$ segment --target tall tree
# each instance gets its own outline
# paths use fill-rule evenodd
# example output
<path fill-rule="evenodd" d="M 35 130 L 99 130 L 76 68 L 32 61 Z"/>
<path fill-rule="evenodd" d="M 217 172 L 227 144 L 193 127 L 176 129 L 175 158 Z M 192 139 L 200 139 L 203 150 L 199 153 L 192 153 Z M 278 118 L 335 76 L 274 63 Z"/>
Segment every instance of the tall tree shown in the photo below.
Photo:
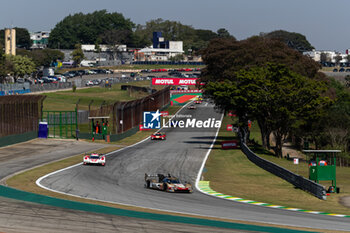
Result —
<path fill-rule="evenodd" d="M 338 66 L 339 65 L 341 60 L 343 59 L 341 55 L 339 54 L 337 54 L 334 58 L 336 66 Z"/>
<path fill-rule="evenodd" d="M 289 101 L 295 97 L 287 96 L 284 99 L 282 94 L 288 93 L 289 90 L 295 90 L 293 93 L 297 93 L 295 86 L 300 83 L 307 86 L 311 86 L 307 82 L 316 81 L 320 88 L 324 88 L 323 80 L 324 76 L 318 72 L 320 65 L 311 59 L 292 49 L 280 41 L 255 36 L 242 41 L 237 41 L 231 38 L 221 38 L 212 40 L 207 48 L 203 53 L 203 59 L 207 66 L 206 67 L 201 78 L 208 83 L 204 92 L 214 97 L 215 101 L 222 109 L 229 110 L 235 109 L 242 120 L 241 124 L 244 126 L 248 117 L 258 120 L 259 125 L 262 132 L 263 146 L 269 149 L 269 138 L 271 133 L 274 132 L 279 144 L 288 131 L 292 129 L 291 124 L 304 124 L 305 119 L 298 115 L 297 116 L 302 121 L 288 121 L 288 127 L 278 128 L 275 124 L 280 122 L 272 119 L 272 115 L 280 119 L 286 120 L 296 117 L 292 110 L 288 109 Z M 266 66 L 266 63 L 277 64 L 278 68 Z M 272 106 L 277 106 L 276 112 L 267 108 Z M 243 92 L 239 89 L 244 83 L 246 86 Z M 310 94 L 310 90 L 304 90 L 300 84 L 300 89 Z M 277 147 L 276 153 L 280 156 L 280 149 Z M 315 90 L 322 91 L 316 85 Z M 277 95 L 282 95 L 281 99 L 276 98 Z M 247 101 L 252 105 L 246 105 Z M 256 106 L 253 112 L 253 107 L 248 106 Z M 277 81 L 273 79 L 280 77 Z M 244 94 L 249 92 L 249 96 Z M 296 106 L 292 104 L 289 106 Z"/>
<path fill-rule="evenodd" d="M 35 63 L 36 67 L 42 66 L 47 67 L 49 67 L 50 66 L 52 62 L 54 62 L 58 60 L 64 60 L 64 53 L 60 52 L 62 51 L 51 49 L 40 49 L 29 51 L 31 50 L 18 49 L 17 52 L 18 55 L 26 56 L 32 59 Z"/>
<path fill-rule="evenodd" d="M 73 58 L 72 58 L 76 65 L 77 64 L 79 66 L 81 62 L 85 57 L 83 52 L 81 48 L 81 44 L 76 44 L 75 46 L 75 50 L 71 54 Z"/>
<path fill-rule="evenodd" d="M 57 48 L 70 49 L 74 48 L 75 44 L 81 43 L 84 44 L 93 44 L 96 42 L 97 38 L 111 30 L 125 30 L 131 33 L 134 26 L 134 23 L 129 20 L 131 19 L 125 19 L 123 15 L 119 13 L 109 13 L 105 10 L 100 10 L 92 13 L 86 14 L 81 13 L 70 15 L 66 17 L 56 25 L 54 29 L 51 31 L 49 39 L 49 48 Z"/>
<path fill-rule="evenodd" d="M 297 50 L 300 52 L 310 51 L 315 48 L 309 43 L 309 42 L 304 35 L 300 34 L 301 33 L 290 32 L 282 30 L 278 30 L 268 33 L 261 33 L 262 36 L 266 38 L 272 39 L 276 39 L 281 41 L 288 45 L 289 47 Z"/>
<path fill-rule="evenodd" d="M 293 71 L 301 75 L 311 78 L 315 78 L 320 76 L 318 72 L 321 67 L 321 65 L 310 58 L 290 48 L 282 42 L 265 38 L 263 37 L 255 36 L 238 42 L 233 38 L 221 38 L 212 40 L 202 54 L 203 59 L 207 66 L 204 70 L 203 81 L 208 80 L 216 80 L 233 79 L 236 72 L 242 69 L 246 69 L 251 67 L 264 65 L 268 62 L 285 65 Z"/>
<path fill-rule="evenodd" d="M 208 45 L 209 41 L 213 39 L 218 37 L 218 34 L 212 31 L 208 30 L 199 29 L 195 29 L 191 26 L 181 24 L 180 22 L 165 20 L 159 18 L 157 19 L 148 21 L 145 25 L 137 25 L 135 30 L 134 37 L 140 42 L 138 47 L 143 47 L 151 45 L 152 38 L 153 34 L 152 33 L 156 31 L 162 32 L 163 37 L 167 40 L 183 41 L 184 51 L 186 52 L 190 49 L 195 52 L 201 49 L 203 49 Z M 223 35 L 228 35 L 223 32 Z M 222 32 L 222 30 L 219 31 Z"/>
<path fill-rule="evenodd" d="M 205 93 L 213 97 L 217 105 L 221 108 L 226 110 L 235 109 L 240 117 L 241 125 L 246 124 L 248 118 L 257 120 L 260 127 L 263 144 L 269 150 L 269 144 L 270 134 L 274 133 L 275 143 L 274 149 L 276 156 L 282 157 L 282 145 L 284 140 L 293 128 L 298 127 L 306 121 L 310 115 L 315 114 L 323 109 L 323 106 L 329 102 L 328 98 L 321 95 L 325 88 L 325 84 L 319 81 L 313 80 L 290 71 L 286 66 L 273 64 L 270 63 L 263 67 L 253 67 L 247 70 L 241 69 L 237 74 L 235 80 L 227 80 L 220 82 L 209 82 L 205 88 Z"/>
<path fill-rule="evenodd" d="M 228 38 L 232 37 L 228 31 L 224 28 L 221 28 L 217 30 L 217 34 L 219 38 Z"/>
<path fill-rule="evenodd" d="M 328 57 L 327 53 L 322 52 L 320 55 L 320 59 L 321 63 L 330 62 L 331 62 L 331 60 L 329 56 Z"/>
<path fill-rule="evenodd" d="M 15 78 L 22 77 L 25 75 L 28 75 L 34 72 L 36 67 L 34 62 L 29 58 L 25 56 L 19 56 L 21 55 L 13 56 L 9 55 L 5 58 L 13 65 L 13 68 L 11 72 L 14 76 Z"/>
<path fill-rule="evenodd" d="M 6 59 L 3 49 L 2 45 L 0 43 L 0 83 L 3 82 L 4 76 L 5 78 L 7 74 L 6 65 Z"/>

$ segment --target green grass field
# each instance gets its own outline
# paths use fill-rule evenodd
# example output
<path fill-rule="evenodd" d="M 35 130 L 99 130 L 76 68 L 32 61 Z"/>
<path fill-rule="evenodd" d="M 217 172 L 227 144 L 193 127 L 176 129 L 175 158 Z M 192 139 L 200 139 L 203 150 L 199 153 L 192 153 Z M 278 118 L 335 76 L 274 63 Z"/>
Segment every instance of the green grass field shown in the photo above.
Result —
<path fill-rule="evenodd" d="M 229 195 L 262 202 L 290 207 L 333 213 L 338 213 L 350 215 L 350 209 L 345 207 L 339 203 L 340 196 L 350 195 L 350 168 L 337 168 L 337 183 L 341 190 L 341 194 L 332 194 L 328 196 L 326 201 L 318 199 L 312 195 L 294 187 L 294 186 L 287 182 L 258 167 L 247 159 L 245 155 L 238 149 L 230 150 L 221 150 L 221 140 L 229 140 L 235 138 L 235 134 L 231 132 L 226 131 L 226 125 L 233 122 L 229 117 L 225 117 L 222 124 L 222 127 L 218 136 L 218 140 L 215 144 L 206 164 L 206 171 L 204 174 L 204 180 L 209 180 L 211 188 L 215 191 Z M 302 163 L 294 166 L 293 161 L 289 161 L 285 159 L 276 158 L 270 154 L 258 154 L 262 157 L 282 166 L 291 171 L 299 174 L 308 177 L 308 167 L 306 163 Z M 251 136 L 255 136 L 259 135 L 256 128 L 253 124 Z M 328 182 L 327 186 L 331 185 Z"/>

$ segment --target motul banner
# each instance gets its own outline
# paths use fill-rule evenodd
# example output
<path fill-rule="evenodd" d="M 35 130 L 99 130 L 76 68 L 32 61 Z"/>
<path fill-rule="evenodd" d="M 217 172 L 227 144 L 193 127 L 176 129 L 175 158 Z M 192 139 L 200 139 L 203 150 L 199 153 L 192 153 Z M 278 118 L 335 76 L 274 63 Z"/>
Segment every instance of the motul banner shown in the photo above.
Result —
<path fill-rule="evenodd" d="M 236 140 L 233 140 L 229 141 L 224 141 L 221 143 L 222 149 L 236 149 L 238 146 L 238 141 Z"/>
<path fill-rule="evenodd" d="M 161 111 L 161 114 L 164 118 L 164 116 L 168 116 L 169 114 L 169 112 L 167 111 Z"/>
<path fill-rule="evenodd" d="M 152 78 L 152 85 L 196 85 L 197 83 L 197 79 L 199 78 Z"/>

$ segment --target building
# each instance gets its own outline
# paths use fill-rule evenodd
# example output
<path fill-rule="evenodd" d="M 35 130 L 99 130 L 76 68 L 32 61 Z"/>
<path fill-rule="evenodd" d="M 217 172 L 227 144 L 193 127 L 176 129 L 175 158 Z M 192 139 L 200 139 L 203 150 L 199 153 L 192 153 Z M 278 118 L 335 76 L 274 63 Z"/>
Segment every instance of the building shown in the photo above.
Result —
<path fill-rule="evenodd" d="M 32 49 L 40 49 L 47 48 L 48 42 L 49 37 L 50 33 L 49 31 L 41 31 L 39 32 L 35 32 L 30 34 L 30 37 L 33 42 Z"/>
<path fill-rule="evenodd" d="M 7 28 L 5 30 L 5 54 L 10 55 L 16 56 L 16 30 L 12 28 L 11 29 Z"/>
<path fill-rule="evenodd" d="M 348 53 L 344 54 L 339 52 L 334 51 L 322 50 L 311 50 L 313 51 L 309 51 L 302 53 L 307 56 L 308 56 L 314 60 L 314 61 L 319 62 L 323 64 L 327 63 L 329 64 L 333 64 L 338 63 L 341 65 L 349 62 L 347 58 L 348 58 Z M 341 58 L 342 59 L 337 62 L 337 57 L 339 57 L 340 56 Z"/>
<path fill-rule="evenodd" d="M 181 41 L 165 41 L 163 37 L 161 32 L 153 32 L 153 46 L 134 51 L 134 60 L 137 61 L 167 61 L 174 57 L 178 55 L 183 55 L 184 51 L 183 50 L 183 42 Z"/>
<path fill-rule="evenodd" d="M 103 45 L 99 45 L 101 52 L 107 52 L 111 51 L 126 52 L 127 50 L 127 46 L 125 45 L 117 45 L 113 46 L 105 45 L 101 44 Z M 88 44 L 85 44 L 81 45 L 81 47 L 84 52 L 97 52 L 95 47 L 97 46 Z"/>

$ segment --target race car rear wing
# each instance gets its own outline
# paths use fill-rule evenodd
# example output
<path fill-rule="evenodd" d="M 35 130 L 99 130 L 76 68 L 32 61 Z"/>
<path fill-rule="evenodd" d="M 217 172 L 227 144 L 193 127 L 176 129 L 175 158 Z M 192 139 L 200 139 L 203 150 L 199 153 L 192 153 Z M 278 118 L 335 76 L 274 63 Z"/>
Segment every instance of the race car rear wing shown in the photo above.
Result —
<path fill-rule="evenodd" d="M 150 180 L 158 180 L 158 174 L 149 174 L 145 173 L 145 181 Z"/>

